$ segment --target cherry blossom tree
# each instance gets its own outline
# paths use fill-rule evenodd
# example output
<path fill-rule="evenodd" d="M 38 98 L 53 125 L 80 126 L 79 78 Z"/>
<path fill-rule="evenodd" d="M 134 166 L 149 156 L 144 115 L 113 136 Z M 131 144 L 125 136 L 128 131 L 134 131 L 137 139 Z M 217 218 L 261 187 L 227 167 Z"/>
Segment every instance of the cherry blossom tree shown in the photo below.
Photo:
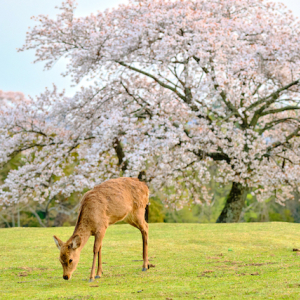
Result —
<path fill-rule="evenodd" d="M 108 178 L 119 176 L 138 176 L 148 182 L 155 191 L 168 192 L 164 198 L 165 205 L 180 208 L 191 199 L 196 203 L 210 202 L 213 195 L 206 185 L 212 178 L 208 168 L 214 164 L 220 169 L 214 179 L 221 185 L 231 183 L 232 187 L 218 222 L 237 222 L 244 205 L 244 196 L 252 192 L 260 202 L 272 196 L 282 205 L 286 199 L 293 198 L 292 191 L 298 188 L 300 175 L 299 156 L 299 132 L 300 52 L 299 48 L 300 23 L 284 5 L 257 0 L 198 0 L 192 1 L 142 0 L 78 19 L 74 14 L 76 7 L 74 1 L 70 0 L 60 6 L 60 13 L 55 20 L 42 14 L 34 19 L 40 23 L 27 33 L 26 42 L 20 51 L 35 49 L 36 62 L 45 62 L 45 69 L 51 68 L 56 61 L 62 58 L 68 60 L 65 75 L 72 76 L 74 83 L 90 82 L 90 87 L 84 87 L 71 98 L 66 97 L 54 88 L 27 103 L 23 103 L 1 115 L 1 137 L 0 164 L 21 151 L 27 155 L 25 165 L 10 173 L 2 187 L 1 202 L 24 201 L 30 196 L 41 202 L 61 193 L 67 196 L 86 187 L 90 188 Z M 74 164 L 74 171 L 67 175 L 64 170 L 69 164 Z"/>

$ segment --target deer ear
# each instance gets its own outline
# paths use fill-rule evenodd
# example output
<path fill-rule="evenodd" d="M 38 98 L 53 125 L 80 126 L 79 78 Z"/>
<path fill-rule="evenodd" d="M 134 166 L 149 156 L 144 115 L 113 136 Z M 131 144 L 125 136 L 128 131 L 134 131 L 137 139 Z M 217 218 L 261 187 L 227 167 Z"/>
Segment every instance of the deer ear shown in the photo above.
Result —
<path fill-rule="evenodd" d="M 53 236 L 55 243 L 58 249 L 60 250 L 62 245 L 63 245 L 63 243 L 58 237 L 54 236 Z"/>
<path fill-rule="evenodd" d="M 81 240 L 80 236 L 77 235 L 73 237 L 71 244 L 71 246 L 73 250 L 77 249 L 80 245 L 81 244 Z"/>

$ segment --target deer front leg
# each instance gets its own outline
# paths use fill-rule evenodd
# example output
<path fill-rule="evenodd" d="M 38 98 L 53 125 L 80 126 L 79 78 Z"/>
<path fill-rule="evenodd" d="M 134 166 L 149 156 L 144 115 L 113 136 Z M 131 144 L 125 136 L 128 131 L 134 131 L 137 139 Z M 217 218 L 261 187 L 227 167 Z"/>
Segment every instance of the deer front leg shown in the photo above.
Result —
<path fill-rule="evenodd" d="M 102 268 L 101 253 L 102 243 L 105 233 L 106 229 L 97 233 L 95 236 L 94 248 L 94 252 L 93 263 L 90 277 L 90 281 L 91 283 L 94 279 L 95 278 L 99 278 L 101 277 L 102 273 Z M 95 276 L 95 269 L 97 254 L 98 256 L 98 266 L 97 273 L 96 277 Z"/>
<path fill-rule="evenodd" d="M 97 252 L 94 251 L 94 255 L 93 260 L 92 268 L 90 276 L 90 278 L 89 282 L 92 282 L 94 280 L 95 272 L 95 266 L 96 262 Z"/>

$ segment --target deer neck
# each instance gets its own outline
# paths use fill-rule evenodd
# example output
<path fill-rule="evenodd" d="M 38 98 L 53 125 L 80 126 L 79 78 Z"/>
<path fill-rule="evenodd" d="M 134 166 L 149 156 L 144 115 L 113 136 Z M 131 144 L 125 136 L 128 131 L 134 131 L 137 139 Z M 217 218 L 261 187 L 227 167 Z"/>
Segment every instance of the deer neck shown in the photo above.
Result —
<path fill-rule="evenodd" d="M 81 243 L 79 247 L 80 251 L 82 249 L 87 242 L 90 236 L 91 236 L 91 232 L 89 228 L 80 224 L 76 224 L 76 226 L 72 235 L 71 238 L 76 236 L 77 234 L 81 239 Z"/>

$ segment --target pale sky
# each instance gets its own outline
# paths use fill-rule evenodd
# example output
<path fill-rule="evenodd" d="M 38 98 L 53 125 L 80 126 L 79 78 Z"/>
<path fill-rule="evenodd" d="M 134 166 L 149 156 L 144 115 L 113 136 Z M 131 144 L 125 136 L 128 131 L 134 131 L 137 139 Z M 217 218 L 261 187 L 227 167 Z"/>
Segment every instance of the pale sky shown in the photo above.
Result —
<path fill-rule="evenodd" d="M 34 26 L 34 22 L 29 18 L 34 15 L 47 14 L 54 17 L 57 11 L 54 7 L 60 5 L 63 0 L 0 0 L 0 90 L 9 91 L 18 91 L 22 92 L 26 95 L 34 96 L 43 92 L 46 86 L 50 88 L 54 82 L 61 91 L 64 87 L 70 97 L 76 90 L 69 87 L 71 83 L 70 79 L 61 77 L 60 73 L 64 71 L 64 62 L 60 61 L 49 71 L 43 71 L 43 63 L 32 64 L 34 57 L 34 51 L 29 51 L 17 53 L 16 49 L 22 46 L 25 40 L 25 36 L 29 26 Z M 96 11 L 114 7 L 121 3 L 127 3 L 127 0 L 77 0 L 78 8 L 76 11 L 76 16 L 84 16 Z M 283 0 L 275 2 L 283 2 L 296 16 L 300 17 L 300 0 Z"/>

